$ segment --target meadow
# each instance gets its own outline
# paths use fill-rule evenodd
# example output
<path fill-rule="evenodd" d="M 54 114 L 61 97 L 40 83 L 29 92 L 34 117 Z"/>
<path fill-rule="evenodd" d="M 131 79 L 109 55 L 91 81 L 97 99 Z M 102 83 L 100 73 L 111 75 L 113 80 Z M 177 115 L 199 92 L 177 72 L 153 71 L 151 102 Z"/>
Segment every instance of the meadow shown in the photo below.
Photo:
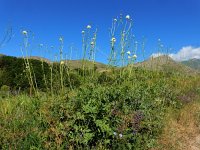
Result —
<path fill-rule="evenodd" d="M 82 58 L 78 60 L 72 60 L 64 55 L 64 37 L 59 37 L 59 57 L 53 60 L 49 60 L 39 57 L 31 57 L 29 54 L 29 39 L 31 38 L 28 31 L 22 31 L 23 41 L 21 51 L 23 57 L 19 58 L 8 56 L 0 56 L 0 85 L 1 89 L 0 98 L 0 149 L 20 149 L 24 150 L 29 149 L 100 149 L 111 149 L 115 150 L 130 149 L 140 150 L 151 149 L 184 149 L 184 143 L 189 140 L 178 137 L 182 133 L 179 129 L 175 127 L 175 123 L 180 122 L 186 128 L 182 131 L 189 129 L 184 125 L 189 123 L 190 129 L 195 127 L 195 133 L 200 132 L 200 118 L 199 99 L 200 91 L 199 72 L 174 61 L 166 55 L 155 58 L 151 58 L 144 63 L 137 63 L 138 58 L 137 53 L 145 53 L 145 42 L 142 41 L 140 46 L 135 40 L 132 32 L 133 24 L 131 17 L 127 15 L 112 20 L 112 24 L 110 32 L 110 53 L 107 64 L 99 63 L 95 61 L 97 36 L 98 32 L 89 25 L 81 32 L 83 45 L 82 52 Z M 158 40 L 158 52 L 163 52 L 164 48 L 160 40 Z M 190 109 L 195 110 L 192 115 L 188 117 L 187 113 Z M 179 145 L 174 141 L 180 140 Z M 194 133 L 188 131 L 191 136 Z M 189 135 L 183 135 L 184 138 Z"/>

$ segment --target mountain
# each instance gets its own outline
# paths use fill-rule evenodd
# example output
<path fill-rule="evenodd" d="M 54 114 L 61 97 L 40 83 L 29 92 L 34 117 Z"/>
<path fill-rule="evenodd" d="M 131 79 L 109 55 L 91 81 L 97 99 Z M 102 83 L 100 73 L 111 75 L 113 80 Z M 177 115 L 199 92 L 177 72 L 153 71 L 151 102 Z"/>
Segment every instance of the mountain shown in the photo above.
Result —
<path fill-rule="evenodd" d="M 197 70 L 200 71 L 200 59 L 191 59 L 189 60 L 180 62 L 183 64 L 187 66 Z"/>
<path fill-rule="evenodd" d="M 94 66 L 94 64 L 97 70 L 98 71 L 102 71 L 106 69 L 107 65 L 99 62 L 94 62 L 94 63 L 90 61 L 86 60 L 85 59 L 84 63 L 87 68 L 93 68 Z M 83 61 L 81 60 L 67 60 L 65 61 L 68 66 L 73 69 L 82 68 L 83 65 Z"/>
<path fill-rule="evenodd" d="M 107 65 L 104 64 L 99 62 L 94 62 L 93 64 L 93 62 L 86 60 L 84 62 L 86 68 L 93 68 L 95 63 L 95 66 L 97 70 L 98 71 L 102 71 L 106 69 Z M 73 69 L 82 68 L 83 64 L 83 61 L 81 60 L 65 60 L 65 64 L 69 66 L 69 68 Z M 45 62 L 49 64 L 53 62 L 53 61 L 50 60 L 42 57 L 36 56 L 32 56 L 28 58 L 31 59 L 42 61 Z M 54 63 L 56 63 L 55 61 Z"/>
<path fill-rule="evenodd" d="M 37 56 L 32 56 L 28 57 L 25 57 L 30 59 L 42 61 L 47 63 L 50 64 L 51 62 L 49 59 Z M 20 56 L 20 58 L 21 58 L 21 57 Z"/>
<path fill-rule="evenodd" d="M 0 54 L 0 57 L 5 56 L 4 54 Z"/>
<path fill-rule="evenodd" d="M 181 63 L 175 61 L 170 57 L 166 55 L 162 55 L 164 56 L 154 57 L 156 58 L 152 57 L 145 61 L 141 62 L 135 64 L 135 67 L 142 67 L 149 70 L 155 70 L 167 72 L 176 73 L 187 75 L 195 75 L 199 73 L 198 71 L 192 68 Z"/>

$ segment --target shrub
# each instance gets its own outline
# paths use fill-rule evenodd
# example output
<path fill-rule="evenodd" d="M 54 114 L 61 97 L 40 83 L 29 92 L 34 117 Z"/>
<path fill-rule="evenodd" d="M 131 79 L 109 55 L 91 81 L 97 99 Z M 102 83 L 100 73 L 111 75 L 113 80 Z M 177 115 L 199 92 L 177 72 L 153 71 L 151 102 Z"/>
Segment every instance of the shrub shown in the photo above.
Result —
<path fill-rule="evenodd" d="M 10 87 L 6 85 L 2 85 L 4 86 L 1 86 L 0 90 L 0 94 L 2 98 L 4 98 L 8 96 L 9 96 L 10 92 Z"/>

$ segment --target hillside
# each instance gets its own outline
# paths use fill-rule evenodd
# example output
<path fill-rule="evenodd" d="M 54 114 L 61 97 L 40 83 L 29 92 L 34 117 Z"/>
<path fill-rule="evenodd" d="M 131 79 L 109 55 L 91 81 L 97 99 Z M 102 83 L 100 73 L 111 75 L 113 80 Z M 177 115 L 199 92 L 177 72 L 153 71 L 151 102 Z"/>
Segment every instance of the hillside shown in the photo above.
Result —
<path fill-rule="evenodd" d="M 0 57 L 5 56 L 4 54 L 0 54 Z"/>
<path fill-rule="evenodd" d="M 85 66 L 88 68 L 93 68 L 93 67 L 95 63 L 95 66 L 97 70 L 97 71 L 101 71 L 106 69 L 107 65 L 104 64 L 99 62 L 94 62 L 94 63 L 89 61 L 85 61 Z M 81 68 L 82 67 L 83 61 L 81 60 L 66 60 L 66 64 L 71 68 L 74 69 Z"/>
<path fill-rule="evenodd" d="M 168 72 L 174 72 L 187 75 L 194 75 L 198 74 L 198 70 L 197 72 L 196 70 L 192 68 L 175 61 L 171 58 L 170 57 L 165 55 L 165 56 L 156 57 L 156 58 L 151 57 L 151 58 L 143 62 L 136 63 L 135 66 L 138 67 L 142 67 L 149 70 L 153 70 L 156 71 L 156 70 Z"/>
<path fill-rule="evenodd" d="M 69 68 L 73 69 L 82 68 L 83 63 L 82 60 L 65 60 L 65 64 L 68 65 Z M 37 60 L 45 62 L 49 64 L 53 62 L 54 61 L 49 60 L 49 59 L 37 56 L 31 56 L 30 59 Z M 95 63 L 95 66 L 98 72 L 99 71 L 105 70 L 106 67 L 108 67 L 104 64 L 99 62 L 94 62 Z M 85 66 L 88 68 L 92 68 L 94 64 L 93 63 L 93 62 L 87 61 L 85 61 Z M 55 60 L 54 63 L 56 63 Z"/>
<path fill-rule="evenodd" d="M 182 61 L 181 63 L 187 66 L 200 71 L 200 59 L 191 59 L 187 61 Z"/>

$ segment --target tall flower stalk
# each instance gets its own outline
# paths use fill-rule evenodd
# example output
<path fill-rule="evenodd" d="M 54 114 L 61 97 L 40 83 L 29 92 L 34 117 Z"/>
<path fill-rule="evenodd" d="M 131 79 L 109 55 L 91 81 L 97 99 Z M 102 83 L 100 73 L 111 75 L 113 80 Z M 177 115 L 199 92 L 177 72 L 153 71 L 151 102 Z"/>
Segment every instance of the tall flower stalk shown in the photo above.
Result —
<path fill-rule="evenodd" d="M 112 24 L 111 31 L 110 29 L 111 41 L 110 39 L 111 46 L 111 50 L 110 55 L 108 59 L 108 62 L 109 66 L 115 66 L 116 64 L 116 50 L 115 46 L 116 42 L 115 34 L 117 26 L 118 20 L 117 19 L 113 19 Z"/>
<path fill-rule="evenodd" d="M 29 44 L 29 39 L 28 32 L 24 30 L 23 32 L 22 30 L 23 40 L 23 45 L 21 49 L 22 55 L 24 60 L 26 73 L 27 75 L 30 87 L 30 95 L 32 95 L 34 91 L 34 95 L 35 94 L 38 94 L 37 89 L 37 84 L 36 79 L 34 73 L 32 73 L 31 66 L 29 60 L 28 48 Z"/>
<path fill-rule="evenodd" d="M 60 57 L 60 70 L 59 68 L 60 73 L 60 77 L 61 91 L 63 92 L 64 91 L 64 87 L 63 74 L 63 65 L 64 67 L 63 55 L 64 41 L 63 37 L 61 37 L 59 38 L 60 44 L 60 49 L 59 47 Z"/>
<path fill-rule="evenodd" d="M 94 35 L 91 39 L 91 33 L 92 29 L 91 25 L 87 25 L 86 29 L 82 31 L 82 48 L 83 52 L 82 65 L 83 76 L 85 77 L 85 70 L 89 68 L 86 68 L 86 63 L 87 61 L 85 60 L 89 59 L 88 60 L 93 62 L 93 66 L 94 65 L 95 57 L 96 41 L 97 33 L 97 29 L 94 33 Z"/>
<path fill-rule="evenodd" d="M 44 81 L 47 92 L 48 90 L 47 80 L 44 68 L 44 61 L 42 57 L 41 59 L 41 63 L 43 76 Z M 39 45 L 41 52 L 42 50 L 43 47 L 44 49 L 44 45 L 42 44 Z"/>
<path fill-rule="evenodd" d="M 90 45 L 89 60 L 91 63 L 92 61 L 92 68 L 90 69 L 91 71 L 92 76 L 94 76 L 95 68 L 95 57 L 96 47 L 97 33 L 97 29 L 94 33 L 93 38 L 91 40 Z"/>
<path fill-rule="evenodd" d="M 121 65 L 123 68 L 125 65 L 125 53 L 128 47 L 128 43 L 131 37 L 132 21 L 129 15 L 127 15 L 126 18 L 125 24 L 126 25 L 122 26 L 121 37 L 120 46 L 121 50 L 120 54 L 122 56 L 120 57 Z M 122 76 L 124 71 L 122 71 L 124 70 L 120 71 L 120 75 Z"/>

